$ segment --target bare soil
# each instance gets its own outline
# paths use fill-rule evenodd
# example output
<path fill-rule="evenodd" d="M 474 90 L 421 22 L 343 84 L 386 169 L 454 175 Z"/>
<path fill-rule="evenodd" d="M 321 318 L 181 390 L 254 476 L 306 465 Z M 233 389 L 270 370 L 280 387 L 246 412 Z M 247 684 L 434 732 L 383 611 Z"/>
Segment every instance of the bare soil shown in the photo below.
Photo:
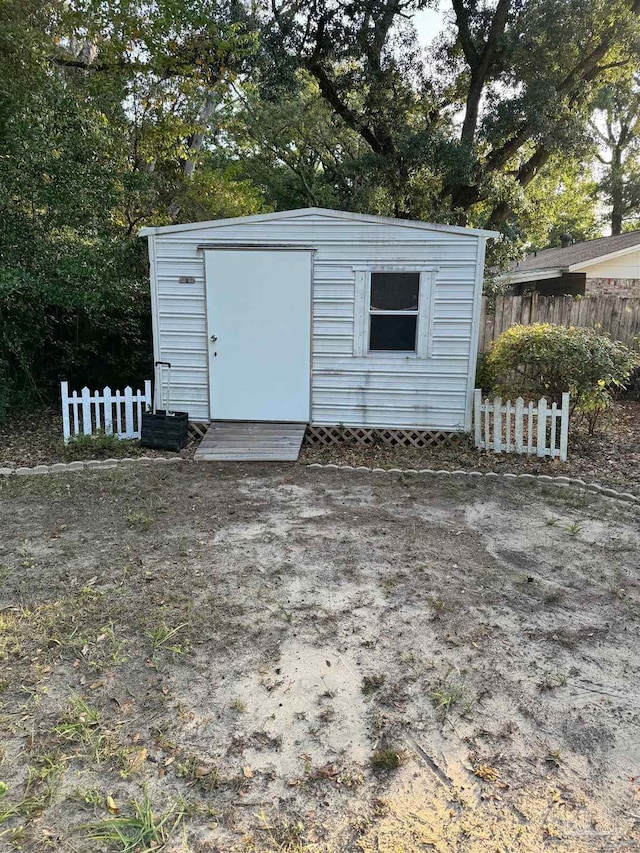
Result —
<path fill-rule="evenodd" d="M 375 853 L 523 851 L 638 851 L 640 842 L 640 510 L 617 501 L 551 486 L 310 470 L 298 465 L 197 465 L 187 462 L 177 470 L 121 470 L 0 480 L 0 732 L 0 778 L 9 788 L 0 802 L 0 849 L 88 851 L 136 849 L 103 836 L 135 831 L 121 820 L 153 810 L 144 849 L 230 853 Z"/>

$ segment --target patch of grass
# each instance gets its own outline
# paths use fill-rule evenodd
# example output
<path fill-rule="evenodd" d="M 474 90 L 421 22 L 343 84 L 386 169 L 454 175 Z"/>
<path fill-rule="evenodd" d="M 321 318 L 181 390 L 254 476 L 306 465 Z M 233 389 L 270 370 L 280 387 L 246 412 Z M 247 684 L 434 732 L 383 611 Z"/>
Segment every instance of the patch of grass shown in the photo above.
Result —
<path fill-rule="evenodd" d="M 361 689 L 364 696 L 369 696 L 381 688 L 385 681 L 385 676 L 380 674 L 376 674 L 363 677 Z"/>
<path fill-rule="evenodd" d="M 59 455 L 64 459 L 71 460 L 105 458 L 118 458 L 138 455 L 140 451 L 140 444 L 138 440 L 120 439 L 114 435 L 108 435 L 101 430 L 94 434 L 86 436 L 82 434 L 71 440 L 66 446 L 62 441 L 58 446 Z"/>
<path fill-rule="evenodd" d="M 127 520 L 131 527 L 137 527 L 146 533 L 150 529 L 153 523 L 153 518 L 143 513 L 135 511 L 128 513 Z"/>
<path fill-rule="evenodd" d="M 133 813 L 130 817 L 118 815 L 87 827 L 90 839 L 110 842 L 118 845 L 117 849 L 123 853 L 140 853 L 158 850 L 165 846 L 186 815 L 184 809 L 176 803 L 163 814 L 154 813 L 148 791 L 145 789 L 142 799 L 133 801 L 132 806 Z"/>
<path fill-rule="evenodd" d="M 434 612 L 432 619 L 436 620 L 440 619 L 447 610 L 448 606 L 447 602 L 440 598 L 430 595 L 428 598 L 429 605 L 430 605 Z"/>
<path fill-rule="evenodd" d="M 582 530 L 582 526 L 575 522 L 573 522 L 566 527 L 566 531 L 569 535 L 573 536 L 577 536 Z"/>
<path fill-rule="evenodd" d="M 152 641 L 152 648 L 154 656 L 158 651 L 169 651 L 176 655 L 184 655 L 188 650 L 188 644 L 179 643 L 175 642 L 177 636 L 187 625 L 183 623 L 172 628 L 163 623 L 161 623 L 153 629 L 146 632 L 146 636 Z"/>
<path fill-rule="evenodd" d="M 21 824 L 0 831 L 0 838 L 7 838 L 19 849 L 26 830 L 25 824 L 44 812 L 58 790 L 63 770 L 63 762 L 64 758 L 54 753 L 48 753 L 38 758 L 35 764 L 29 767 L 27 780 L 22 798 L 19 802 L 11 806 L 3 806 L 1 802 L 8 792 L 8 787 L 4 782 L 0 782 L 0 825 L 8 822 L 13 818 L 23 818 Z"/>
<path fill-rule="evenodd" d="M 80 696 L 75 696 L 70 699 L 66 710 L 53 730 L 59 739 L 71 743 L 78 744 L 90 749 L 95 759 L 99 760 L 103 740 L 103 736 L 100 731 L 100 721 L 98 711 L 90 707 Z"/>
<path fill-rule="evenodd" d="M 104 796 L 95 788 L 89 788 L 85 789 L 77 788 L 72 792 L 72 797 L 75 801 L 85 805 L 86 806 L 95 809 L 103 805 L 104 801 Z"/>
<path fill-rule="evenodd" d="M 238 713 L 245 713 L 247 709 L 246 703 L 238 698 L 234 698 L 230 704 L 231 709 Z"/>
<path fill-rule="evenodd" d="M 116 627 L 112 621 L 98 630 L 94 638 L 84 635 L 77 635 L 73 637 L 69 644 L 76 649 L 77 654 L 87 663 L 90 669 L 100 671 L 108 667 L 121 665 L 128 661 L 128 657 L 125 653 L 125 643 L 116 634 Z M 93 603 L 100 600 L 103 594 L 98 594 L 90 587 L 81 589 L 81 594 L 84 599 L 88 599 Z"/>
<path fill-rule="evenodd" d="M 441 710 L 447 713 L 456 705 L 461 702 L 464 696 L 463 688 L 459 685 L 451 684 L 445 684 L 429 693 L 436 710 Z"/>
<path fill-rule="evenodd" d="M 258 829 L 267 834 L 272 853 L 303 853 L 307 849 L 304 824 L 300 820 L 290 819 L 286 817 L 275 820 L 270 820 L 262 808 L 255 816 L 259 822 Z M 264 849 L 257 847 L 248 847 L 249 850 Z"/>
<path fill-rule="evenodd" d="M 546 762 L 554 765 L 555 767 L 559 767 L 561 763 L 561 749 L 556 749 L 554 750 L 550 750 L 545 759 Z"/>
<path fill-rule="evenodd" d="M 209 793 L 221 787 L 225 783 L 216 765 L 204 763 L 198 756 L 191 755 L 176 764 L 176 775 L 180 778 L 184 779 L 192 785 L 197 785 L 205 791 Z"/>
<path fill-rule="evenodd" d="M 403 753 L 392 746 L 387 745 L 376 749 L 371 758 L 371 765 L 374 771 L 381 772 L 390 771 L 399 768 L 405 759 Z"/>

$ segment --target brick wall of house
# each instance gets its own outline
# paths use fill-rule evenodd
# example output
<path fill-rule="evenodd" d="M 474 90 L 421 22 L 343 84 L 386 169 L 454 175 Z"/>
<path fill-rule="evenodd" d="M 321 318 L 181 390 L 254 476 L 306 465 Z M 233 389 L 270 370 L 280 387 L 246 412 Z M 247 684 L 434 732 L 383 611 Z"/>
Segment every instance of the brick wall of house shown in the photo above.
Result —
<path fill-rule="evenodd" d="M 601 295 L 609 295 L 640 298 L 640 279 L 634 278 L 586 278 L 586 294 L 594 296 Z"/>

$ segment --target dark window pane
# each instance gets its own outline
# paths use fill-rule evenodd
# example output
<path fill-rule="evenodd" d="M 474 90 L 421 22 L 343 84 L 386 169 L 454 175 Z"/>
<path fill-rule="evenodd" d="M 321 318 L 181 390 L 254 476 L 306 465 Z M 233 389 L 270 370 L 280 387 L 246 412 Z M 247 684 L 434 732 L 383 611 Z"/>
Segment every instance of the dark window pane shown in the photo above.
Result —
<path fill-rule="evenodd" d="M 371 310 L 416 310 L 418 307 L 419 273 L 399 273 L 373 272 L 371 276 Z"/>
<path fill-rule="evenodd" d="M 370 338 L 370 350 L 411 351 L 415 351 L 417 318 L 415 315 L 371 315 Z"/>

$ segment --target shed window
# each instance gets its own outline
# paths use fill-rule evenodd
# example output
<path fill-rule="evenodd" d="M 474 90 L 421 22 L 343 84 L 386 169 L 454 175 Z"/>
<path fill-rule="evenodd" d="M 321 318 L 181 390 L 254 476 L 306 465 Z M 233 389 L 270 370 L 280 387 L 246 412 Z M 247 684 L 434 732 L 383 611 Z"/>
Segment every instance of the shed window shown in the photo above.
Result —
<path fill-rule="evenodd" d="M 420 272 L 371 272 L 369 322 L 369 351 L 395 351 L 416 352 L 416 346 L 420 290 Z"/>

